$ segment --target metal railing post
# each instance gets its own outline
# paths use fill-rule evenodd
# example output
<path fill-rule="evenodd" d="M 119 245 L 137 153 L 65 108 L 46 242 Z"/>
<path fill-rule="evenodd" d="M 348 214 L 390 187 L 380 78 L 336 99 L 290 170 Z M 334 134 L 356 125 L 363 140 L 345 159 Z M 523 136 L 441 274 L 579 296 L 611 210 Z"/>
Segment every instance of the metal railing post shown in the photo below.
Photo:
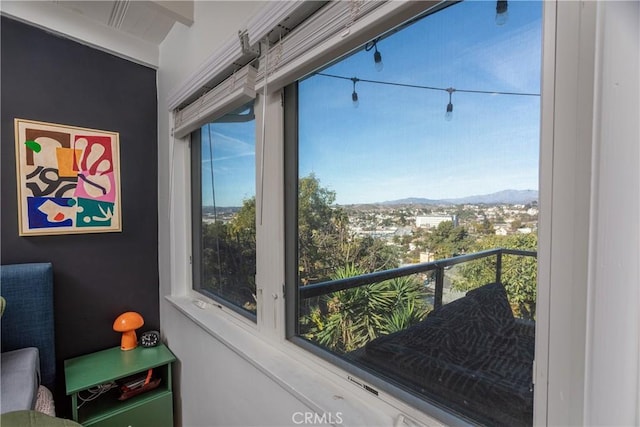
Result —
<path fill-rule="evenodd" d="M 496 283 L 501 283 L 502 263 L 502 257 L 503 253 L 501 249 L 496 253 Z"/>
<path fill-rule="evenodd" d="M 435 286 L 434 305 L 434 310 L 442 306 L 443 293 L 444 281 L 444 267 L 437 264 L 436 273 L 436 282 Z"/>

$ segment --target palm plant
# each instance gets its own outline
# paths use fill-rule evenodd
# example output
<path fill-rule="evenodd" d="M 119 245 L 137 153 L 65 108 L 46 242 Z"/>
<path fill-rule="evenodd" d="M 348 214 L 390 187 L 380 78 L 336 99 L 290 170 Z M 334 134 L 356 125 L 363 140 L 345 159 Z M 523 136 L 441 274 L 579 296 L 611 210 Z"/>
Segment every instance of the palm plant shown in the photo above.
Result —
<path fill-rule="evenodd" d="M 422 320 L 432 307 L 426 303 L 426 293 L 422 283 L 412 276 L 403 276 L 385 282 L 389 286 L 394 303 L 392 309 L 385 314 L 381 333 L 387 334 L 402 330 Z"/>
<path fill-rule="evenodd" d="M 403 329 L 421 320 L 426 314 L 428 309 L 422 284 L 413 277 L 403 277 L 331 293 L 322 300 L 321 307 L 313 310 L 306 320 L 306 324 L 314 324 L 307 337 L 336 352 L 343 353 L 349 352 L 361 347 L 378 336 Z M 335 280 L 365 274 L 357 266 L 349 265 L 337 270 L 332 278 Z"/>

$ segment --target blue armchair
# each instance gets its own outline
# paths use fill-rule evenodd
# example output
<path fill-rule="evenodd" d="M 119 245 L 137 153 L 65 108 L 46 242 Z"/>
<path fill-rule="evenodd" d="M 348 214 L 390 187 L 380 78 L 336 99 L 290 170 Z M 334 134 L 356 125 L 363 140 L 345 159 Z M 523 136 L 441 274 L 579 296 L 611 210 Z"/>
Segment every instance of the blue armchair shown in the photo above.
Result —
<path fill-rule="evenodd" d="M 1 360 L 2 376 L 1 405 L 2 413 L 23 409 L 35 409 L 39 384 L 51 389 L 55 382 L 56 370 L 53 301 L 53 268 L 51 263 L 0 265 L 0 292 L 6 301 L 6 306 L 1 319 Z"/>

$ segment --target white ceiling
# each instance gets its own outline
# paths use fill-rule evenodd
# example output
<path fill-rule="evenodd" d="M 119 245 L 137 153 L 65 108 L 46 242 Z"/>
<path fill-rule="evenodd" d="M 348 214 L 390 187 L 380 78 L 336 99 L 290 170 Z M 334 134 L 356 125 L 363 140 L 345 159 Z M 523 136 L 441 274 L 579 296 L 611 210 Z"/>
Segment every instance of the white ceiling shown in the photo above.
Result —
<path fill-rule="evenodd" d="M 193 24 L 193 0 L 163 1 L 122 0 L 112 1 L 99 0 L 93 1 L 51 0 L 55 5 L 72 11 L 88 19 L 151 43 L 157 45 L 161 43 L 176 22 L 188 25 Z"/>

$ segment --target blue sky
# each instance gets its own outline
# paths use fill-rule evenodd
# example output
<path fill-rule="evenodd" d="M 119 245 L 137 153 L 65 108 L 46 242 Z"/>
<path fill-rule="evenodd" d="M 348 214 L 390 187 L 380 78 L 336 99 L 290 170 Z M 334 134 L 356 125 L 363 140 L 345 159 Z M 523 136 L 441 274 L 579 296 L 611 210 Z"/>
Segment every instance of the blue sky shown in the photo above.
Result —
<path fill-rule="evenodd" d="M 507 189 L 538 189 L 538 179 L 540 98 L 536 96 L 517 96 L 453 92 L 453 121 L 443 119 L 449 98 L 446 92 L 358 82 L 356 88 L 359 98 L 359 108 L 354 108 L 351 101 L 352 81 L 313 75 L 299 83 L 299 176 L 316 175 L 323 186 L 335 191 L 338 204 L 379 202 L 409 197 L 450 198 L 489 193 Z M 348 77 L 425 86 L 487 91 L 540 93 L 541 23 L 541 3 L 510 1 L 508 23 L 499 27 L 495 22 L 495 1 L 466 1 L 447 8 L 379 41 L 377 45 L 385 66 L 380 73 L 374 69 L 373 52 L 362 49 L 320 72 Z M 219 124 L 213 127 L 215 158 L 214 165 L 218 206 L 240 205 L 243 199 L 256 193 L 253 177 L 243 179 L 238 176 L 238 166 L 253 172 L 255 153 L 254 128 Z M 208 205 L 207 189 L 203 188 L 204 203 Z M 203 174 L 211 173 L 203 168 Z"/>
<path fill-rule="evenodd" d="M 215 203 L 218 207 L 241 206 L 243 201 L 256 195 L 255 170 L 256 166 L 255 151 L 255 121 L 241 123 L 216 123 L 202 127 L 202 155 L 202 204 L 210 207 L 213 203 L 211 159 L 209 150 L 211 147 L 214 159 L 213 166 L 213 180 L 215 184 Z M 210 137 L 214 142 L 213 146 L 209 145 Z"/>

